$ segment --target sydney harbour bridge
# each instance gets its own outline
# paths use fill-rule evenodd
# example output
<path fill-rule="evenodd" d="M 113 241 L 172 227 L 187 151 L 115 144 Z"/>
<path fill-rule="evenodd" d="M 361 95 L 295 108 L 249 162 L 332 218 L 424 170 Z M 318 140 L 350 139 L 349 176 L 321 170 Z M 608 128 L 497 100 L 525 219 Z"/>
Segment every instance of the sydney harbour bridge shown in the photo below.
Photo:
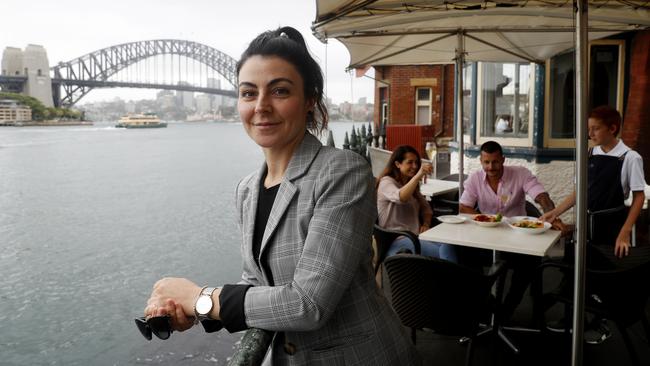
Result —
<path fill-rule="evenodd" d="M 233 89 L 221 89 L 221 79 L 236 88 L 236 59 L 212 47 L 200 43 L 184 40 L 160 39 L 126 43 L 101 49 L 66 62 L 59 62 L 49 70 L 50 74 L 53 102 L 55 106 L 70 107 L 95 88 L 111 88 L 115 87 L 159 89 L 198 92 L 234 97 L 238 94 Z M 25 70 L 24 75 L 17 72 L 12 75 L 0 74 L 0 85 L 3 91 L 22 92 L 30 74 Z"/>

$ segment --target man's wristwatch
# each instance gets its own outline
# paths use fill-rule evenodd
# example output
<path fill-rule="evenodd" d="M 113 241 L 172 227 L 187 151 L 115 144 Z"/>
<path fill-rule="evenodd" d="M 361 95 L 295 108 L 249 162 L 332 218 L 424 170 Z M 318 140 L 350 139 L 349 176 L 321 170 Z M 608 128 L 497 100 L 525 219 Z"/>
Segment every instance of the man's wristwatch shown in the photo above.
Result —
<path fill-rule="evenodd" d="M 204 320 L 209 319 L 209 314 L 213 307 L 212 293 L 217 289 L 213 287 L 203 287 L 203 288 L 198 298 L 195 303 L 194 308 L 195 318 L 196 322 Z"/>

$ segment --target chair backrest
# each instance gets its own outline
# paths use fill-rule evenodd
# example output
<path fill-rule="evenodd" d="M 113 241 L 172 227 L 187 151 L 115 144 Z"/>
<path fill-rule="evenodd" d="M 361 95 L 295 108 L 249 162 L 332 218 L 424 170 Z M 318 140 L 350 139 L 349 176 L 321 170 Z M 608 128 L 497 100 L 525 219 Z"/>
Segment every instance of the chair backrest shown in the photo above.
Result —
<path fill-rule="evenodd" d="M 413 328 L 429 328 L 441 334 L 456 336 L 473 336 L 478 329 L 479 323 L 490 310 L 491 300 L 490 290 L 497 276 L 493 275 L 488 276 L 458 264 L 435 258 L 414 255 L 402 254 L 387 258 L 384 263 L 389 280 L 393 307 L 404 325 Z"/>
<path fill-rule="evenodd" d="M 386 229 L 375 223 L 373 231 L 377 251 L 376 255 L 377 261 L 374 268 L 376 273 L 380 264 L 384 261 L 386 254 L 394 240 L 401 236 L 408 237 L 413 243 L 415 250 L 415 254 L 420 254 L 421 250 L 419 239 L 414 233 L 407 231 L 401 231 Z"/>
<path fill-rule="evenodd" d="M 541 213 L 535 204 L 527 200 L 526 201 L 525 206 L 526 210 L 526 214 L 527 216 L 536 217 L 540 217 L 541 215 Z"/>
<path fill-rule="evenodd" d="M 618 234 L 619 228 L 622 227 L 627 217 L 628 208 L 622 204 L 621 206 L 608 209 L 593 211 L 588 210 L 587 214 L 588 236 L 588 240 L 593 243 L 608 245 L 614 245 Z"/>

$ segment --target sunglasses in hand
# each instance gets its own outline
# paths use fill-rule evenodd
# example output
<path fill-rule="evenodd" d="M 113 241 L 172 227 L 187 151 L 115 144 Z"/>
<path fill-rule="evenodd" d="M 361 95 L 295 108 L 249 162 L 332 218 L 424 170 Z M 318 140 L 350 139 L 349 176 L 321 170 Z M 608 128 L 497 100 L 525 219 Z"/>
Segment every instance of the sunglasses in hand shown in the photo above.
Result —
<path fill-rule="evenodd" d="M 162 340 L 165 340 L 169 338 L 172 332 L 171 320 L 171 316 L 165 315 L 166 316 L 148 317 L 150 318 L 141 317 L 135 318 L 136 325 L 143 336 L 148 340 L 152 340 L 152 334 Z"/>

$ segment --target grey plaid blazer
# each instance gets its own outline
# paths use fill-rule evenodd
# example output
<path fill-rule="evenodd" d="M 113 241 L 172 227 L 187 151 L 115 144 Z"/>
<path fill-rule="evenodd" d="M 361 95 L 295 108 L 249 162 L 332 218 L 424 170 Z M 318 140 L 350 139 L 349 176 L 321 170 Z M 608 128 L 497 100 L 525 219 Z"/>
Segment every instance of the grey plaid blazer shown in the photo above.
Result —
<path fill-rule="evenodd" d="M 373 180 L 368 163 L 356 153 L 323 146 L 313 135 L 306 133 L 289 164 L 273 205 L 263 237 L 260 254 L 263 269 L 258 266 L 252 255 L 252 243 L 260 180 L 266 169 L 265 165 L 258 171 L 243 179 L 238 186 L 236 200 L 238 216 L 242 237 L 243 274 L 241 283 L 253 285 L 246 294 L 244 308 L 247 326 L 280 332 L 276 336 L 264 364 L 283 365 L 411 365 L 421 363 L 399 320 L 375 284 L 371 268 L 371 232 L 377 214 Z M 268 274 L 272 276 L 274 285 L 270 286 Z"/>

